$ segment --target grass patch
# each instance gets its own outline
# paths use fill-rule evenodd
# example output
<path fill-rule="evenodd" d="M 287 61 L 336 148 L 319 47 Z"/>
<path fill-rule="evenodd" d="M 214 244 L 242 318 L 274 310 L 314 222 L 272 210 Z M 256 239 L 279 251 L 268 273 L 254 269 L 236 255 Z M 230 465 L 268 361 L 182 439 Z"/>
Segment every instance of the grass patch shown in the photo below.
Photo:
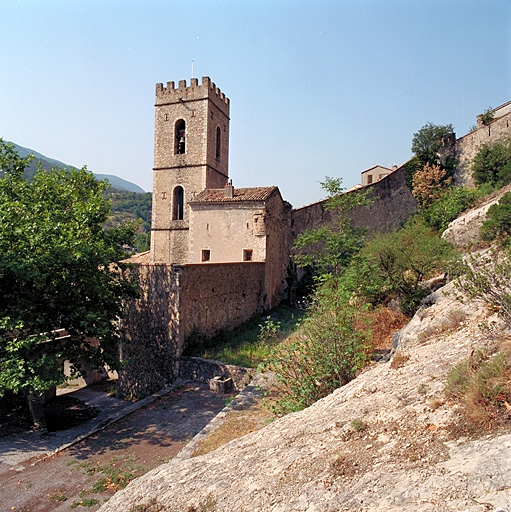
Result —
<path fill-rule="evenodd" d="M 269 313 L 255 316 L 245 323 L 229 331 L 222 332 L 211 339 L 207 339 L 199 333 L 192 334 L 187 340 L 187 347 L 185 351 L 185 355 L 218 360 L 230 364 L 251 368 L 255 368 L 269 357 L 271 347 L 282 340 L 295 330 L 305 315 L 305 310 L 282 304 Z"/>
<path fill-rule="evenodd" d="M 485 349 L 475 351 L 465 360 L 455 366 L 450 373 L 446 390 L 449 395 L 463 404 L 463 411 L 467 421 L 477 426 L 493 429 L 511 418 L 511 340 L 506 340 L 497 345 L 495 350 Z"/>
<path fill-rule="evenodd" d="M 367 426 L 363 420 L 359 418 L 356 418 L 352 420 L 350 424 L 353 430 L 357 432 L 361 432 L 367 428 Z"/>
<path fill-rule="evenodd" d="M 85 498 L 78 502 L 74 502 L 70 505 L 72 509 L 79 507 L 78 506 L 88 507 L 86 508 L 91 507 L 96 505 L 99 504 L 99 500 L 92 498 Z"/>
<path fill-rule="evenodd" d="M 115 492 L 124 488 L 128 485 L 130 481 L 144 473 L 148 469 L 138 463 L 138 456 L 129 454 L 122 457 L 113 457 L 107 464 L 95 464 L 89 461 L 78 463 L 77 467 L 83 470 L 89 475 L 98 475 L 100 477 L 92 486 L 89 490 L 84 491 L 84 494 L 99 494 L 105 492 Z"/>
<path fill-rule="evenodd" d="M 67 500 L 68 499 L 63 492 L 57 491 L 49 495 L 50 500 L 52 501 L 59 502 L 63 502 Z"/>

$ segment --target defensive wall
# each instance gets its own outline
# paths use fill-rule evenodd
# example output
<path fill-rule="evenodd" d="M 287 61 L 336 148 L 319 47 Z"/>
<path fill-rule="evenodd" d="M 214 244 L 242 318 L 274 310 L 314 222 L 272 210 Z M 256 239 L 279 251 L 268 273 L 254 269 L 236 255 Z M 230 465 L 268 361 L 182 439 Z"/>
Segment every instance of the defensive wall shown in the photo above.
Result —
<path fill-rule="evenodd" d="M 455 133 L 445 138 L 440 153 L 444 162 L 447 156 L 453 157 L 457 162 L 457 167 L 455 173 L 455 184 L 459 185 L 470 186 L 474 185 L 470 168 L 471 163 L 482 143 L 491 143 L 503 136 L 511 136 L 511 101 L 510 101 L 493 110 L 493 118 L 491 121 L 484 123 L 482 116 L 478 116 L 476 128 L 461 138 L 456 139 Z"/>
<path fill-rule="evenodd" d="M 369 232 L 377 231 L 382 232 L 390 231 L 400 226 L 417 208 L 417 203 L 406 183 L 404 168 L 400 167 L 377 182 L 367 186 L 347 192 L 349 194 L 355 194 L 361 191 L 368 191 L 372 204 L 353 208 L 348 214 L 356 227 L 367 227 Z M 338 216 L 335 211 L 326 209 L 325 205 L 326 199 L 294 210 L 292 214 L 292 233 L 294 237 L 310 229 L 316 229 L 325 225 L 335 228 L 337 223 Z"/>
<path fill-rule="evenodd" d="M 140 296 L 136 299 L 125 300 L 125 315 L 122 321 L 120 352 L 121 368 L 118 379 L 118 393 L 120 397 L 131 397 L 140 398 L 151 394 L 175 381 L 178 375 L 178 366 L 179 356 L 177 348 L 177 340 L 172 335 L 173 327 L 179 321 L 175 301 L 177 286 L 176 275 L 170 271 L 170 266 L 162 264 L 135 264 L 130 270 L 139 284 Z"/>
<path fill-rule="evenodd" d="M 241 262 L 240 263 L 172 265 L 172 272 L 176 275 L 179 288 L 178 303 L 179 327 L 175 332 L 178 342 L 178 351 L 180 355 L 185 347 L 186 340 L 195 330 L 208 336 L 213 336 L 223 329 L 230 329 L 243 323 L 255 314 L 259 313 L 268 307 L 268 298 L 264 291 L 265 277 L 265 262 Z"/>
<path fill-rule="evenodd" d="M 119 373 L 118 388 L 119 396 L 144 397 L 175 381 L 180 372 L 180 359 L 188 337 L 195 332 L 211 337 L 223 329 L 229 329 L 241 324 L 254 315 L 269 308 L 269 299 L 265 293 L 266 265 L 262 262 L 242 262 L 227 264 L 188 264 L 184 265 L 138 264 L 133 266 L 132 271 L 140 284 L 141 294 L 139 298 L 126 301 L 120 349 L 121 362 L 124 366 Z"/>

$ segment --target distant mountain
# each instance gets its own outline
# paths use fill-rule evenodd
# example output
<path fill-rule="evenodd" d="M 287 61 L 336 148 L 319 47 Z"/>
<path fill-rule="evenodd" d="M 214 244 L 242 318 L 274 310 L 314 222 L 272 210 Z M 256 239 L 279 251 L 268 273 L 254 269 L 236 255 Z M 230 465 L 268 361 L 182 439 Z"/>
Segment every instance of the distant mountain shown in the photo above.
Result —
<path fill-rule="evenodd" d="M 40 164 L 42 168 L 48 171 L 55 167 L 69 169 L 73 167 L 60 161 L 47 157 L 33 150 L 21 146 L 13 142 L 6 141 L 4 142 L 12 144 L 20 156 L 25 157 L 33 153 L 35 157 L 30 163 L 25 172 L 28 179 L 32 178 L 37 168 L 38 164 Z M 139 193 L 144 193 L 145 191 L 139 186 L 133 183 L 113 175 L 93 173 L 97 180 L 102 180 L 107 179 L 114 190 L 125 191 Z"/>

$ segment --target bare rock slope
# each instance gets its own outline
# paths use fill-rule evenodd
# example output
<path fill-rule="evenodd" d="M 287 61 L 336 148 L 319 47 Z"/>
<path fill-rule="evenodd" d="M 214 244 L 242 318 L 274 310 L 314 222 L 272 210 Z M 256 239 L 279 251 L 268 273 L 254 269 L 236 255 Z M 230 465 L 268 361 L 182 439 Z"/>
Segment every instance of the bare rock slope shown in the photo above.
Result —
<path fill-rule="evenodd" d="M 126 511 L 259 511 L 263 512 L 368 510 L 379 511 L 482 511 L 503 508 L 511 511 L 511 431 L 475 438 L 465 437 L 458 406 L 445 396 L 446 379 L 453 366 L 495 336 L 503 336 L 503 331 L 497 326 L 490 330 L 484 327 L 491 320 L 486 308 L 475 304 L 467 305 L 456 301 L 455 286 L 451 283 L 431 295 L 428 307 L 421 309 L 401 333 L 397 354 L 390 363 L 376 363 L 352 382 L 305 410 L 276 420 L 263 429 L 236 440 L 206 455 L 184 460 L 175 460 L 159 467 L 133 482 L 101 508 L 101 512 Z"/>

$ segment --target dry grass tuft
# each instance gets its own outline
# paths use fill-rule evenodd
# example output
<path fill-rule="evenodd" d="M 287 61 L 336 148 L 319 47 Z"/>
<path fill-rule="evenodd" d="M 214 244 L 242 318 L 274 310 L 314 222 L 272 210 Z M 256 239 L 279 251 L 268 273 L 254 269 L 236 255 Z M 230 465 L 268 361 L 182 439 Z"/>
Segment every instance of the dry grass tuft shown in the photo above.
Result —
<path fill-rule="evenodd" d="M 497 428 L 511 419 L 511 340 L 503 339 L 496 344 L 495 350 L 486 349 L 475 351 L 465 360 L 454 367 L 449 376 L 447 387 L 447 392 L 462 404 L 465 418 L 474 425 L 483 427 L 490 430 Z"/>
<path fill-rule="evenodd" d="M 363 315 L 364 321 L 368 322 L 371 333 L 371 343 L 370 350 L 387 349 L 392 348 L 392 340 L 394 333 L 402 328 L 409 320 L 404 314 L 387 307 L 382 307 L 378 309 L 369 311 Z M 365 324 L 363 329 L 368 329 Z"/>
<path fill-rule="evenodd" d="M 397 369 L 403 367 L 409 359 L 409 356 L 399 353 L 398 352 L 393 358 L 389 366 L 393 369 Z"/>

